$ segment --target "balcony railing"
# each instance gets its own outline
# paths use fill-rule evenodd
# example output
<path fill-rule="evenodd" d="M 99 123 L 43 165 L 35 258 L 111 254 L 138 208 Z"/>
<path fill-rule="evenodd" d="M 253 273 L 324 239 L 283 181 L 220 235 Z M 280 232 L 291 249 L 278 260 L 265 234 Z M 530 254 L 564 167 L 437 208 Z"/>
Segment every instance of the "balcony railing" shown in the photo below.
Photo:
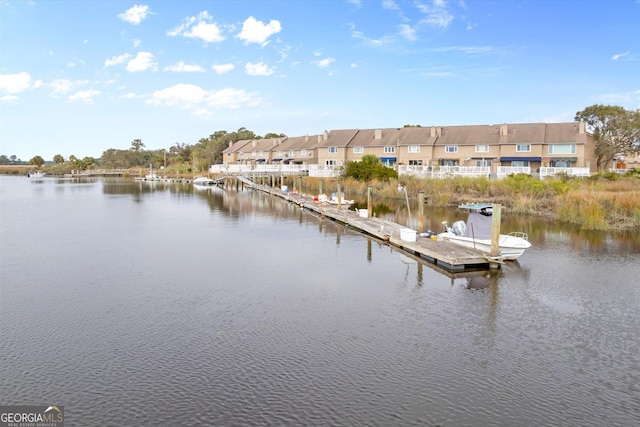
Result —
<path fill-rule="evenodd" d="M 540 167 L 540 178 L 542 179 L 548 176 L 563 175 L 572 176 L 587 177 L 591 175 L 589 167 L 577 168 L 579 167 Z"/>

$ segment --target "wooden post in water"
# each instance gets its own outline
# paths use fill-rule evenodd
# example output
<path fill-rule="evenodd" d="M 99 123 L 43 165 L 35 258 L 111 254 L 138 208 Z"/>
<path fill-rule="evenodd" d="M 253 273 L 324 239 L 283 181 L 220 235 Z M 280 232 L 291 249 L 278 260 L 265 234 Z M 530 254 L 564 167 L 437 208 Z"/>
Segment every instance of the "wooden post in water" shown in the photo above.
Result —
<path fill-rule="evenodd" d="M 319 181 L 319 191 L 318 195 L 323 194 L 323 181 L 321 178 Z"/>
<path fill-rule="evenodd" d="M 492 257 L 496 257 L 500 254 L 499 245 L 500 232 L 501 216 L 501 204 L 492 204 L 492 216 L 491 239 L 491 250 L 490 254 Z M 490 266 L 493 269 L 497 268 L 500 265 L 497 263 L 491 263 Z"/>
<path fill-rule="evenodd" d="M 367 208 L 368 214 L 367 212 L 367 217 L 370 218 L 372 217 L 372 185 L 368 185 L 367 192 Z"/>
<path fill-rule="evenodd" d="M 342 200 L 341 193 L 341 187 L 339 179 L 337 182 L 337 191 L 338 203 L 337 205 L 338 209 L 341 209 L 341 198 Z"/>
<path fill-rule="evenodd" d="M 424 229 L 424 205 L 425 199 L 423 190 L 418 191 L 418 231 L 419 231 Z"/>

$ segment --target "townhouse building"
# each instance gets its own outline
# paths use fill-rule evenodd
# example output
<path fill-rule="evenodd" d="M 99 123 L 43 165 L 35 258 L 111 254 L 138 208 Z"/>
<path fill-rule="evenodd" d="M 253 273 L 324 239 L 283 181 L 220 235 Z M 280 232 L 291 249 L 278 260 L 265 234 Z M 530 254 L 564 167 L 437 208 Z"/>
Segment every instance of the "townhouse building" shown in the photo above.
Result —
<path fill-rule="evenodd" d="M 399 172 L 414 173 L 437 170 L 461 171 L 474 170 L 484 174 L 494 174 L 519 172 L 534 173 L 562 170 L 580 170 L 586 174 L 595 172 L 594 141 L 582 122 L 533 123 L 515 124 L 414 127 L 372 129 L 350 129 L 326 131 L 322 134 L 274 139 L 239 141 L 229 146 L 223 153 L 224 164 L 254 167 L 262 165 L 292 165 L 328 168 L 340 168 L 352 161 L 360 161 L 364 155 L 375 155 L 387 166 L 397 168 Z"/>

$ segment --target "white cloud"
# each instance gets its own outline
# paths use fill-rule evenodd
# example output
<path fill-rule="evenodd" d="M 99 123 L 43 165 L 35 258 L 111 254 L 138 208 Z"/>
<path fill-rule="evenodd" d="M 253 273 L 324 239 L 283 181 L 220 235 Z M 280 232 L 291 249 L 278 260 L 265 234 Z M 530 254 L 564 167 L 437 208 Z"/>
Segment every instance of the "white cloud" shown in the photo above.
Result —
<path fill-rule="evenodd" d="M 263 101 L 254 93 L 250 93 L 241 89 L 227 88 L 215 91 L 207 91 L 197 86 L 189 84 L 178 84 L 178 85 L 154 92 L 151 99 L 146 102 L 159 106 L 174 106 L 186 110 L 190 110 L 197 115 L 205 115 L 209 114 L 208 108 L 219 108 L 234 109 L 243 106 L 253 107 L 259 105 Z"/>
<path fill-rule="evenodd" d="M 63 95 L 69 92 L 74 85 L 72 81 L 65 79 L 55 79 L 48 85 L 52 90 L 52 95 L 56 96 L 57 95 Z"/>
<path fill-rule="evenodd" d="M 132 42 L 132 46 L 135 48 L 139 47 L 142 42 L 140 41 L 142 40 L 137 39 L 133 39 Z"/>
<path fill-rule="evenodd" d="M 126 70 L 130 72 L 137 72 L 144 71 L 150 69 L 155 70 L 158 64 L 153 61 L 153 55 L 149 52 L 139 52 L 132 60 L 127 63 Z"/>
<path fill-rule="evenodd" d="M 87 103 L 91 103 L 92 102 L 94 97 L 100 94 L 101 92 L 97 90 L 89 89 L 91 90 L 81 91 L 77 92 L 72 95 L 69 96 L 68 99 L 69 102 L 78 101 Z"/>
<path fill-rule="evenodd" d="M 384 9 L 393 10 L 400 10 L 399 6 L 396 4 L 394 0 L 383 0 L 382 3 L 382 5 Z"/>
<path fill-rule="evenodd" d="M 201 88 L 197 86 L 189 84 L 177 84 L 177 85 L 164 89 L 153 92 L 152 98 L 149 102 L 155 105 L 163 105 L 172 106 L 179 105 L 188 106 L 201 103 L 205 101 L 207 96 L 207 92 Z"/>
<path fill-rule="evenodd" d="M 435 0 L 432 6 L 425 4 L 417 4 L 416 7 L 426 16 L 419 22 L 432 26 L 446 28 L 454 18 L 447 8 L 447 4 L 445 1 Z"/>
<path fill-rule="evenodd" d="M 171 66 L 164 67 L 164 71 L 181 72 L 204 72 L 205 70 L 204 68 L 199 65 L 190 65 L 186 64 L 182 61 L 179 61 L 179 62 Z"/>
<path fill-rule="evenodd" d="M 483 54 L 490 53 L 494 51 L 494 46 L 448 46 L 450 47 L 445 47 L 434 49 L 435 52 L 449 52 L 451 51 L 456 52 L 460 52 L 466 54 Z"/>
<path fill-rule="evenodd" d="M 127 53 L 120 55 L 111 57 L 111 58 L 105 60 L 104 67 L 108 67 L 116 65 L 123 63 L 131 57 L 131 55 Z"/>
<path fill-rule="evenodd" d="M 405 24 L 401 24 L 400 26 L 399 24 L 399 31 L 402 36 L 406 39 L 411 41 L 415 41 L 417 39 L 415 29 L 410 26 Z"/>
<path fill-rule="evenodd" d="M 316 63 L 318 67 L 323 68 L 327 67 L 328 66 L 333 62 L 335 61 L 335 59 L 330 57 L 314 62 Z"/>
<path fill-rule="evenodd" d="M 13 94 L 25 91 L 31 87 L 31 77 L 29 73 L 25 72 L 13 74 L 0 74 L 0 90 L 8 93 L 9 94 Z"/>
<path fill-rule="evenodd" d="M 181 36 L 188 38 L 201 39 L 205 44 L 224 41 L 225 37 L 221 33 L 219 26 L 212 20 L 212 18 L 207 11 L 202 11 L 196 18 L 195 16 L 186 18 L 183 24 L 182 24 L 166 33 L 170 37 Z"/>
<path fill-rule="evenodd" d="M 215 65 L 212 65 L 212 69 L 219 75 L 227 73 L 231 71 L 235 68 L 233 64 L 229 63 L 225 64 Z"/>
<path fill-rule="evenodd" d="M 119 14 L 118 17 L 123 20 L 134 25 L 140 24 L 146 17 L 150 12 L 148 5 L 135 5 L 123 13 Z"/>
<path fill-rule="evenodd" d="M 141 98 L 142 96 L 137 94 L 133 92 L 129 92 L 120 96 L 120 98 L 128 99 L 132 99 Z"/>
<path fill-rule="evenodd" d="M 266 25 L 261 21 L 256 20 L 252 15 L 244 21 L 240 34 L 237 37 L 244 40 L 245 44 L 256 43 L 265 46 L 268 42 L 268 38 L 272 35 L 280 32 L 282 28 L 280 22 L 276 20 L 272 20 Z"/>
<path fill-rule="evenodd" d="M 360 41 L 367 45 L 375 47 L 379 47 L 385 45 L 387 45 L 395 40 L 395 38 L 391 36 L 383 36 L 378 39 L 373 39 L 368 37 L 361 31 L 355 29 L 355 25 L 351 24 L 351 37 Z"/>
<path fill-rule="evenodd" d="M 254 94 L 246 92 L 245 90 L 239 89 L 228 88 L 220 90 L 211 93 L 209 99 L 209 105 L 216 107 L 223 107 L 231 109 L 239 108 L 244 105 L 251 107 L 259 106 L 262 102 L 262 100 Z"/>
<path fill-rule="evenodd" d="M 628 55 L 629 53 L 629 51 L 627 51 L 621 54 L 616 54 L 612 56 L 611 60 L 616 61 Z"/>
<path fill-rule="evenodd" d="M 249 62 L 245 66 L 245 71 L 248 75 L 257 76 L 268 76 L 274 73 L 274 69 L 270 67 L 262 62 L 254 64 Z"/>
<path fill-rule="evenodd" d="M 1 97 L 0 98 L 0 102 L 11 102 L 19 99 L 17 96 L 13 95 L 6 95 Z"/>

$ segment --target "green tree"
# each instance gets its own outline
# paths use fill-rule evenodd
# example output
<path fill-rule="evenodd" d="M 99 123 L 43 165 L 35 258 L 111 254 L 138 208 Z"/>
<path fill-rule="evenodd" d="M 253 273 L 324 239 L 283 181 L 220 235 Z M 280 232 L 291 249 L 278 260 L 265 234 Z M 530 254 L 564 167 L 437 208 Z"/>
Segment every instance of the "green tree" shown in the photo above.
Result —
<path fill-rule="evenodd" d="M 383 181 L 388 181 L 392 178 L 397 178 L 398 176 L 397 172 L 394 169 L 384 166 L 378 157 L 374 155 L 364 155 L 360 162 L 348 162 L 346 167 L 345 174 L 346 177 L 352 177 L 360 181 L 370 182 L 371 180 L 376 179 Z"/>
<path fill-rule="evenodd" d="M 141 139 L 136 139 L 131 142 L 131 147 L 130 149 L 135 152 L 140 152 L 145 146 Z"/>
<path fill-rule="evenodd" d="M 30 165 L 34 165 L 37 167 L 35 168 L 40 168 L 43 164 L 44 166 L 45 160 L 40 156 L 34 156 L 29 162 Z"/>
<path fill-rule="evenodd" d="M 11 163 L 11 162 L 7 156 L 5 155 L 0 155 L 0 165 L 7 165 Z"/>
<path fill-rule="evenodd" d="M 81 169 L 84 170 L 88 169 L 89 168 L 95 164 L 95 159 L 91 157 L 87 156 L 88 157 L 84 157 L 81 161 Z"/>
<path fill-rule="evenodd" d="M 595 148 L 594 152 L 598 171 L 607 166 L 616 156 L 640 151 L 640 110 L 627 110 L 619 106 L 602 105 L 596 104 L 576 113 L 575 120 L 585 122 L 595 141 Z"/>
<path fill-rule="evenodd" d="M 266 135 L 265 133 L 264 139 L 275 138 L 285 138 L 286 136 L 285 134 L 281 133 L 282 134 L 272 133 L 267 133 Z"/>
<path fill-rule="evenodd" d="M 63 164 L 65 161 L 63 156 L 59 154 L 56 154 L 53 158 L 54 163 L 58 165 Z"/>

